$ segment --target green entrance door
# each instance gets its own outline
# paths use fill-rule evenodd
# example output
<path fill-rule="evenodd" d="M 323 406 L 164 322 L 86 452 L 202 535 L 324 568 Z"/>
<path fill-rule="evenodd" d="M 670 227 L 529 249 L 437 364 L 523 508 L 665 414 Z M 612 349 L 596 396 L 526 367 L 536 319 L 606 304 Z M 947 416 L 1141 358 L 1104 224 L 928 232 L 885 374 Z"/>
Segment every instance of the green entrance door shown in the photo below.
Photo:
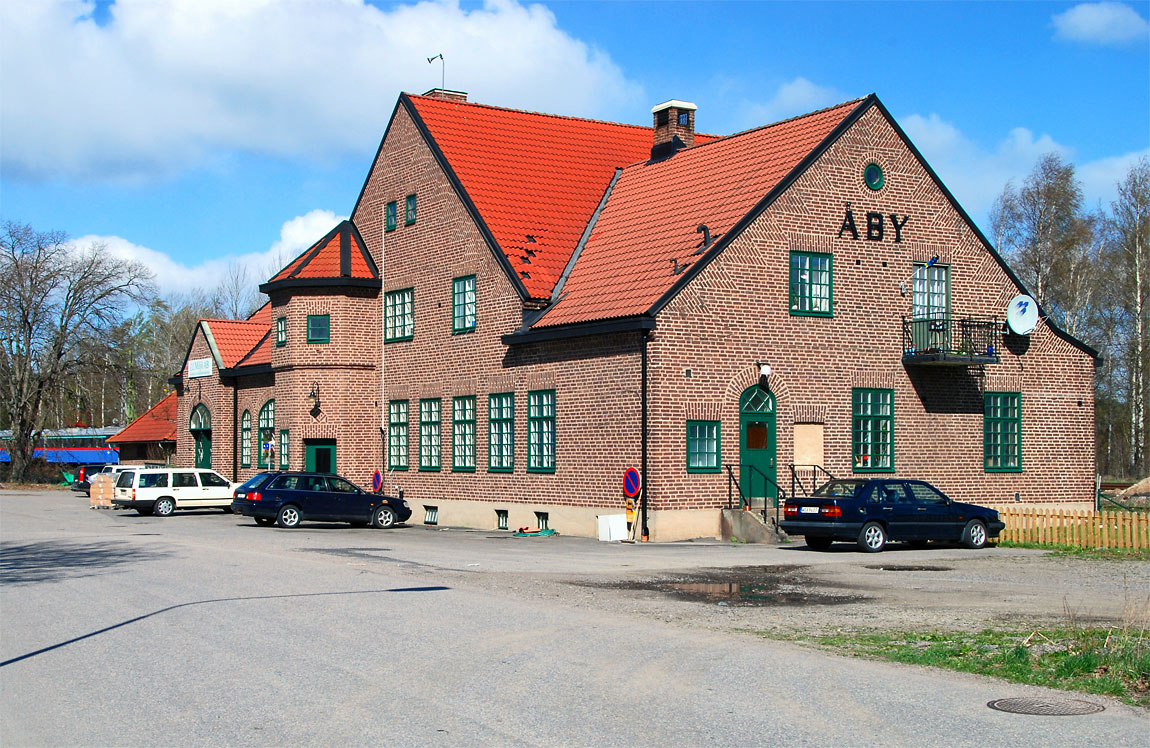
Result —
<path fill-rule="evenodd" d="M 336 474 L 336 440 L 305 440 L 305 471 L 329 474 Z"/>
<path fill-rule="evenodd" d="M 189 423 L 189 430 L 194 440 L 194 460 L 196 468 L 211 468 L 211 420 L 210 411 L 202 404 L 197 404 L 192 411 Z"/>
<path fill-rule="evenodd" d="M 775 397 L 756 385 L 744 391 L 740 399 L 740 484 L 744 497 L 777 500 L 777 489 L 773 481 L 777 481 Z"/>

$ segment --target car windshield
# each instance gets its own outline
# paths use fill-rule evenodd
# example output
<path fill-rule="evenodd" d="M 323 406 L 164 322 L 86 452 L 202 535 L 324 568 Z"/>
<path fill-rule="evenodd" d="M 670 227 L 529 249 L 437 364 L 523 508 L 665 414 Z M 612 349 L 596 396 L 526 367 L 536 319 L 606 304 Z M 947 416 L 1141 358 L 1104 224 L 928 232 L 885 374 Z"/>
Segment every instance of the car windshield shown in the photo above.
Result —
<path fill-rule="evenodd" d="M 240 487 L 242 489 L 251 489 L 258 488 L 264 484 L 272 474 L 268 473 L 259 473 L 254 476 L 243 483 Z"/>
<path fill-rule="evenodd" d="M 819 487 L 812 495 L 819 497 L 853 497 L 857 495 L 862 488 L 867 482 L 866 480 L 857 479 L 855 480 L 831 480 Z"/>

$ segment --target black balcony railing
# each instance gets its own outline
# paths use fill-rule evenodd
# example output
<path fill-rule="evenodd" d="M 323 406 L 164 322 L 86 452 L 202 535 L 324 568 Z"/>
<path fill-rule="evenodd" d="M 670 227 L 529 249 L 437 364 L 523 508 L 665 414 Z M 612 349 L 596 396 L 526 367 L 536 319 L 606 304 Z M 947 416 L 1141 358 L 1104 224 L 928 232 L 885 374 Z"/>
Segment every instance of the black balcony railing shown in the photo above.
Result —
<path fill-rule="evenodd" d="M 1001 363 L 1000 352 L 1002 342 L 1001 320 L 997 318 L 982 319 L 942 316 L 920 319 L 903 316 L 902 321 L 902 358 L 904 363 L 909 364 L 962 366 L 976 364 Z"/>

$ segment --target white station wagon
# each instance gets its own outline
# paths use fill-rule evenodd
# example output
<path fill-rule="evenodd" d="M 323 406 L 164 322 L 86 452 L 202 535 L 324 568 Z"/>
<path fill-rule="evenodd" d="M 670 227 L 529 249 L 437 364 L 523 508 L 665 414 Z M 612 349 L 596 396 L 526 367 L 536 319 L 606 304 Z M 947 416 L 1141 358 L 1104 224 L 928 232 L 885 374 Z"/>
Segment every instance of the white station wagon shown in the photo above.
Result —
<path fill-rule="evenodd" d="M 145 468 L 121 472 L 117 479 L 115 494 L 111 502 L 114 506 L 134 509 L 142 515 L 168 516 L 178 509 L 217 507 L 229 512 L 234 490 L 238 486 L 212 470 L 184 468 Z"/>

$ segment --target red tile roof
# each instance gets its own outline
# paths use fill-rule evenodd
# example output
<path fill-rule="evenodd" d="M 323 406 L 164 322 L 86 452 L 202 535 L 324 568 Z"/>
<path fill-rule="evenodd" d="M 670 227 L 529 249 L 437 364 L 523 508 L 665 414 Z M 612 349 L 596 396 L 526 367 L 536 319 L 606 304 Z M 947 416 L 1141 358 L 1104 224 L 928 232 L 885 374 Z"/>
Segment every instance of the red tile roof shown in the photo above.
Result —
<path fill-rule="evenodd" d="M 271 312 L 271 302 L 267 302 L 254 312 L 247 318 L 247 321 L 256 323 L 265 324 L 270 327 L 272 323 Z"/>
<path fill-rule="evenodd" d="M 107 439 L 107 443 L 132 443 L 170 441 L 176 441 L 177 425 L 177 393 L 171 392 L 123 429 Z"/>
<path fill-rule="evenodd" d="M 562 290 L 562 299 L 535 324 L 535 328 L 643 314 L 683 276 L 674 272 L 699 260 L 703 237 L 696 229 L 706 223 L 713 242 L 722 238 L 856 108 L 858 100 L 684 150 L 664 161 L 631 165 L 624 170 Z"/>
<path fill-rule="evenodd" d="M 410 95 L 411 102 L 531 298 L 548 299 L 617 168 L 649 158 L 653 140 L 653 128 L 544 114 Z M 714 140 L 713 136 L 696 134 L 696 144 Z"/>
<path fill-rule="evenodd" d="M 357 279 L 379 279 L 378 269 L 356 227 L 349 220 L 344 220 L 275 275 L 268 283 L 288 280 L 352 278 Z"/>
<path fill-rule="evenodd" d="M 266 336 L 270 336 L 270 324 L 257 322 L 213 319 L 202 319 L 200 323 L 208 328 L 221 358 L 221 367 L 232 368 L 239 364 L 261 341 Z"/>
<path fill-rule="evenodd" d="M 266 328 L 266 333 L 263 338 L 251 352 L 238 362 L 237 366 L 270 365 L 272 361 L 272 342 L 273 338 L 270 328 Z"/>

